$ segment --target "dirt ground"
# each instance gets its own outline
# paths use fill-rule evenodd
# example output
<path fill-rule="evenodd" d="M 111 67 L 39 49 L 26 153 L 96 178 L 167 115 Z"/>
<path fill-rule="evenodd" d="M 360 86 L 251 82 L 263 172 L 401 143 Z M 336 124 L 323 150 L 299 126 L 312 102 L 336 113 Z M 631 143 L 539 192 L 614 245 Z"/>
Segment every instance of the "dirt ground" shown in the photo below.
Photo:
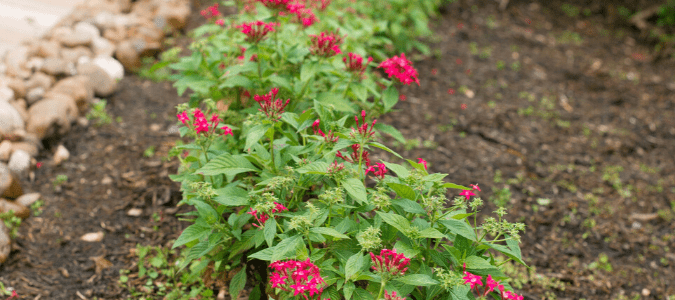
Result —
<path fill-rule="evenodd" d="M 602 5 L 586 5 L 585 1 L 566 2 L 590 10 L 590 16 L 569 17 L 559 1 L 512 1 L 504 12 L 499 10 L 497 1 L 465 1 L 448 4 L 433 27 L 437 34 L 431 41 L 433 55 L 416 62 L 421 85 L 402 88 L 406 99 L 395 107 L 399 110 L 380 119 L 400 129 L 411 142 L 402 145 L 386 141 L 406 158 L 425 158 L 430 164 L 430 171 L 448 173 L 450 181 L 461 184 L 478 183 L 488 206 L 482 210 L 489 213 L 496 206 L 487 199 L 505 202 L 510 209 L 507 219 L 528 225 L 521 244 L 524 260 L 537 271 L 519 290 L 527 299 L 662 299 L 675 294 L 675 221 L 675 121 L 673 61 L 650 61 L 650 46 L 640 39 L 639 32 Z M 45 142 L 46 148 L 38 159 L 46 164 L 35 171 L 35 182 L 23 182 L 27 190 L 41 192 L 45 201 L 41 214 L 24 220 L 9 260 L 0 267 L 0 281 L 17 290 L 23 299 L 121 299 L 129 297 L 129 292 L 119 286 L 119 269 L 132 269 L 138 261 L 131 251 L 138 245 L 170 245 L 185 225 L 174 217 L 180 196 L 179 186 L 167 177 L 176 172 L 178 162 L 163 159 L 179 135 L 170 127 L 176 124 L 175 105 L 188 100 L 177 96 L 170 83 L 154 83 L 131 74 L 121 81 L 119 91 L 108 99 L 108 113 L 122 121 L 99 127 L 78 125 L 65 137 Z M 50 151 L 61 142 L 71 151 L 71 159 L 58 167 L 50 164 Z M 102 231 L 105 235 L 101 242 L 80 241 L 82 234 Z M 54 183 L 57 175 L 67 175 L 68 180 L 57 188 Z M 142 209 L 138 218 L 126 215 L 131 208 Z M 550 287 L 550 281 L 563 282 L 566 287 Z M 192 29 L 200 20 L 197 13 L 192 20 Z"/>

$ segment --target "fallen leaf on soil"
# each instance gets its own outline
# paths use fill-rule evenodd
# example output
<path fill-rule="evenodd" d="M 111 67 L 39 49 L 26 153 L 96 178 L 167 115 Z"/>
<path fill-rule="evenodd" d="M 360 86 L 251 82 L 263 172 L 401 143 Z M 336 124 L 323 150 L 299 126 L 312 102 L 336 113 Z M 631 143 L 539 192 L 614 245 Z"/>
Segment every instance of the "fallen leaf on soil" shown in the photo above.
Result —
<path fill-rule="evenodd" d="M 634 220 L 645 221 L 650 221 L 658 218 L 659 217 L 657 213 L 646 214 L 638 213 L 633 213 L 635 214 L 631 214 L 629 218 Z"/>
<path fill-rule="evenodd" d="M 84 235 L 80 238 L 82 241 L 91 242 L 99 242 L 103 239 L 104 235 L 105 234 L 101 231 L 97 231 L 99 232 L 94 232 L 88 233 Z"/>
<path fill-rule="evenodd" d="M 102 256 L 98 256 L 96 257 L 90 257 L 89 259 L 94 261 L 95 265 L 95 272 L 96 274 L 100 274 L 102 270 L 106 269 L 112 266 L 113 264 Z"/>

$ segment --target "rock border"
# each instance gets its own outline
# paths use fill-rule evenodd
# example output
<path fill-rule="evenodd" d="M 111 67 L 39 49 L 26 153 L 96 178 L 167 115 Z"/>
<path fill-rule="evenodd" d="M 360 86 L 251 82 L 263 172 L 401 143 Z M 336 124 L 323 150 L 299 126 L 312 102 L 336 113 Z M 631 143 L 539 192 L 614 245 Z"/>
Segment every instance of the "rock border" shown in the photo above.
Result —
<path fill-rule="evenodd" d="M 42 196 L 38 193 L 25 194 L 19 180 L 28 176 L 34 179 L 33 167 L 41 167 L 35 159 L 42 147 L 42 139 L 65 135 L 77 120 L 88 123 L 83 116 L 98 97 L 108 97 L 116 92 L 118 81 L 122 79 L 125 71 L 134 72 L 140 69 L 144 57 L 153 56 L 162 51 L 165 37 L 184 28 L 191 13 L 190 0 L 141 0 L 133 2 L 129 0 L 87 0 L 39 39 L 27 42 L 7 52 L 0 60 L 0 213 L 13 212 L 15 216 L 25 219 L 30 215 L 29 206 Z M 11 248 L 9 230 L 0 221 L 0 265 L 8 258 Z M 57 165 L 68 159 L 69 152 L 60 144 L 55 150 L 51 163 Z"/>

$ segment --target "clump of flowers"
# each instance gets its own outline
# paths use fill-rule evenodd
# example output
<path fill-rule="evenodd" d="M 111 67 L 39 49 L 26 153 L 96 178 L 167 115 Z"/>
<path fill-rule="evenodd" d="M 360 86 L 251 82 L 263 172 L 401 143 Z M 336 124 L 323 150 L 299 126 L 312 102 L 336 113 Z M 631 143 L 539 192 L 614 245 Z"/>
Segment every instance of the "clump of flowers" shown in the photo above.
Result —
<path fill-rule="evenodd" d="M 213 114 L 208 122 L 203 112 L 199 109 L 195 109 L 193 113 L 194 120 L 191 120 L 186 110 L 176 116 L 185 126 L 194 127 L 195 132 L 197 135 L 201 134 L 207 136 L 215 133 L 219 122 L 219 118 L 217 114 Z M 233 135 L 232 129 L 227 126 L 223 126 L 219 128 L 224 131 L 221 135 Z"/>
<path fill-rule="evenodd" d="M 247 37 L 246 41 L 252 43 L 257 43 L 264 39 L 266 35 L 270 32 L 274 32 L 275 31 L 274 27 L 280 25 L 274 22 L 266 23 L 262 21 L 256 21 L 254 22 L 245 22 L 240 25 L 236 26 L 236 28 L 242 28 L 241 32 L 245 34 Z"/>
<path fill-rule="evenodd" d="M 390 250 L 386 249 L 382 249 L 380 255 L 374 255 L 371 251 L 370 253 L 371 259 L 373 263 L 372 269 L 383 277 L 388 279 L 393 277 L 400 276 L 404 275 L 408 268 L 407 267 L 411 259 L 405 257 L 405 255 L 401 253 L 397 253 L 396 249 Z"/>
<path fill-rule="evenodd" d="M 372 56 L 368 58 L 366 64 L 363 64 L 363 57 L 355 53 L 349 52 L 347 56 L 342 58 L 347 67 L 347 70 L 354 73 L 359 75 L 359 77 L 362 77 L 365 71 L 367 66 L 373 60 Z"/>
<path fill-rule="evenodd" d="M 329 134 L 325 134 L 320 128 L 320 120 L 318 119 L 312 123 L 312 129 L 314 130 L 314 134 L 322 135 L 320 136 L 324 137 L 324 139 L 325 143 L 329 144 L 333 144 L 337 142 L 339 138 L 335 136 L 331 129 L 328 133 Z"/>
<path fill-rule="evenodd" d="M 472 192 L 476 190 L 481 191 L 481 190 L 476 183 L 476 185 L 471 184 L 472 190 L 463 190 L 460 194 L 461 196 L 465 196 L 467 201 L 469 200 L 471 196 L 475 196 L 476 194 Z"/>
<path fill-rule="evenodd" d="M 261 3 L 265 6 L 271 9 L 277 9 L 277 10 L 281 9 L 285 9 L 288 4 L 292 1 L 290 0 L 259 0 L 260 4 Z"/>
<path fill-rule="evenodd" d="M 427 170 L 427 161 L 423 160 L 425 159 L 419 158 L 418 159 L 418 163 L 422 164 L 423 165 L 425 170 Z"/>
<path fill-rule="evenodd" d="M 351 163 L 358 163 L 359 161 L 359 153 L 360 145 L 358 144 L 354 144 L 352 145 L 351 146 L 352 150 L 352 154 L 350 156 L 346 156 L 339 151 L 337 152 L 336 157 L 342 158 L 344 160 Z M 369 157 L 369 152 L 365 150 L 361 153 L 361 161 L 365 162 L 366 167 L 370 167 L 371 163 Z"/>
<path fill-rule="evenodd" d="M 265 223 L 269 218 L 270 216 L 264 212 L 260 212 L 251 208 L 251 211 L 247 212 L 249 214 L 253 216 L 258 223 L 259 224 L 254 224 L 252 225 L 259 228 L 263 228 Z M 270 212 L 272 213 L 276 213 L 289 210 L 285 207 L 285 206 L 277 202 L 273 202 L 274 204 L 274 208 L 272 208 Z"/>
<path fill-rule="evenodd" d="M 488 294 L 498 288 L 501 300 L 522 300 L 524 297 L 513 292 L 505 290 L 505 287 L 498 282 L 493 279 L 489 274 L 487 278 L 484 287 L 481 292 L 479 286 L 483 286 L 482 277 L 465 271 L 465 277 L 461 278 L 465 280 L 464 284 L 469 284 L 471 289 L 480 297 L 487 297 Z"/>
<path fill-rule="evenodd" d="M 314 55 L 325 57 L 329 57 L 342 53 L 339 47 L 343 41 L 343 37 L 337 34 L 337 32 L 331 33 L 322 32 L 318 35 L 310 35 L 311 43 L 310 52 Z"/>
<path fill-rule="evenodd" d="M 397 292 L 396 291 L 392 291 L 392 292 L 390 295 L 385 289 L 384 295 L 384 299 L 387 300 L 406 300 L 406 298 L 405 297 L 401 297 L 397 296 Z"/>
<path fill-rule="evenodd" d="M 419 86 L 418 71 L 413 67 L 411 62 L 406 58 L 403 52 L 400 57 L 396 56 L 388 59 L 381 63 L 378 67 L 383 68 L 385 72 L 390 78 L 395 77 L 400 80 L 401 83 L 408 85 L 415 81 Z"/>
<path fill-rule="evenodd" d="M 270 264 L 273 271 L 270 277 L 270 283 L 273 288 L 286 292 L 293 292 L 293 296 L 303 295 L 306 300 L 316 296 L 316 299 L 320 299 L 325 283 L 324 279 L 321 277 L 319 268 L 311 262 L 309 258 L 305 261 L 298 261 L 294 260 L 284 261 L 277 261 Z"/>
<path fill-rule="evenodd" d="M 369 166 L 366 170 L 366 174 L 369 174 L 367 173 L 372 172 L 375 176 L 381 180 L 385 178 L 384 177 L 386 173 L 386 166 L 382 163 L 377 162 L 374 166 Z"/>
<path fill-rule="evenodd" d="M 200 13 L 204 18 L 209 19 L 221 16 L 221 14 L 219 10 L 218 9 L 219 4 L 217 3 L 201 11 Z"/>
<path fill-rule="evenodd" d="M 288 13 L 296 15 L 296 22 L 300 23 L 306 28 L 319 21 L 316 16 L 311 9 L 306 7 L 305 4 L 296 2 L 297 3 L 292 3 L 287 5 L 286 9 L 287 9 Z M 287 13 L 281 11 L 279 14 L 283 16 Z"/>
<path fill-rule="evenodd" d="M 355 115 L 356 129 L 352 126 L 350 136 L 352 138 L 356 138 L 354 137 L 359 136 L 365 139 L 370 139 L 374 134 L 374 126 L 378 120 L 374 119 L 371 124 L 366 123 L 365 120 L 366 113 L 365 110 L 362 110 L 361 115 L 361 125 L 359 122 L 358 116 Z"/>
<path fill-rule="evenodd" d="M 278 88 L 272 88 L 268 94 L 264 95 L 254 95 L 254 100 L 262 107 L 258 110 L 263 112 L 269 119 L 276 122 L 281 118 L 281 114 L 283 113 L 285 108 L 291 100 L 287 99 L 285 102 L 281 99 L 275 99 L 278 93 Z"/>

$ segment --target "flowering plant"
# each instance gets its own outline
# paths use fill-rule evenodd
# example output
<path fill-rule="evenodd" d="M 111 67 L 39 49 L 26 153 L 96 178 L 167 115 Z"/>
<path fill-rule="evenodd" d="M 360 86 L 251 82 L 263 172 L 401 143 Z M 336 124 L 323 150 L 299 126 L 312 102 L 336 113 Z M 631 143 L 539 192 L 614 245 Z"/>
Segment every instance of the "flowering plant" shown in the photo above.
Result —
<path fill-rule="evenodd" d="M 235 299 L 249 281 L 253 287 L 249 299 L 287 299 L 404 299 L 408 295 L 416 299 L 470 299 L 472 292 L 461 277 L 467 272 L 500 280 L 506 278 L 494 260 L 497 253 L 523 264 L 518 243 L 522 224 L 512 224 L 503 219 L 505 209 L 497 210 L 498 218 L 487 218 L 478 223 L 477 212 L 483 201 L 474 194 L 480 190 L 477 185 L 467 187 L 444 181 L 447 174 L 429 173 L 427 162 L 407 160 L 379 142 L 381 132 L 403 139 L 396 129 L 377 122 L 376 117 L 390 110 L 399 98 L 394 81 L 376 76 L 367 70 L 372 58 L 365 60 L 353 46 L 354 30 L 338 37 L 337 31 L 319 27 L 332 23 L 330 9 L 316 10 L 320 21 L 308 27 L 292 18 L 299 10 L 305 15 L 310 6 L 298 1 L 267 0 L 256 4 L 257 19 L 279 24 L 264 33 L 241 26 L 245 39 L 236 27 L 225 28 L 211 24 L 199 30 L 213 34 L 209 38 L 195 43 L 193 55 L 172 66 L 182 73 L 175 84 L 181 93 L 189 87 L 193 92 L 190 103 L 179 106 L 177 116 L 181 134 L 195 140 L 191 143 L 177 145 L 172 152 L 182 162 L 178 173 L 170 178 L 182 183 L 183 198 L 179 205 L 191 205 L 196 209 L 186 215 L 193 224 L 184 229 L 173 247 L 187 246 L 186 258 L 181 267 L 197 261 L 202 270 L 207 267 L 215 274 L 238 270 L 230 279 L 230 293 Z M 389 76 L 404 84 L 418 83 L 417 72 L 402 53 L 379 64 Z M 398 159 L 400 164 L 376 159 L 375 150 Z M 448 200 L 449 189 L 461 190 L 460 197 Z M 235 24 L 252 24 L 246 13 Z"/>

